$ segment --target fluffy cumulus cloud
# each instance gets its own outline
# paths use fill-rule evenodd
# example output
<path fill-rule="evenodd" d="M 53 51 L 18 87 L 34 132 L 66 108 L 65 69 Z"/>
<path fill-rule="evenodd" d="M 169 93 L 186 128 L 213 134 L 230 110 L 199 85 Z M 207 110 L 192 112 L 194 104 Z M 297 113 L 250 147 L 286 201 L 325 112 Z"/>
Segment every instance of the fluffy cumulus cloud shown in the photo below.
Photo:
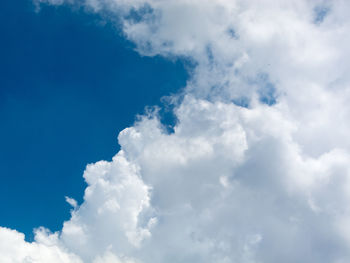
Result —
<path fill-rule="evenodd" d="M 139 53 L 148 56 L 160 55 L 172 59 L 181 58 L 191 63 L 191 76 L 183 93 L 172 97 L 177 122 L 172 133 L 167 132 L 159 120 L 156 109 L 139 119 L 136 123 L 119 134 L 120 151 L 111 162 L 101 161 L 87 166 L 84 176 L 87 183 L 83 203 L 78 205 L 76 201 L 67 197 L 67 201 L 72 205 L 71 219 L 65 223 L 61 231 L 53 233 L 43 228 L 36 230 L 35 242 L 25 242 L 23 234 L 0 227 L 0 253 L 2 262 L 123 263 L 206 262 L 210 263 L 319 262 L 345 263 L 350 261 L 350 141 L 347 136 L 350 132 L 350 84 L 349 73 L 350 37 L 349 1 L 339 0 L 332 1 L 218 0 L 36 0 L 37 7 L 47 4 L 76 6 L 118 22 L 126 38 L 134 42 Z"/>

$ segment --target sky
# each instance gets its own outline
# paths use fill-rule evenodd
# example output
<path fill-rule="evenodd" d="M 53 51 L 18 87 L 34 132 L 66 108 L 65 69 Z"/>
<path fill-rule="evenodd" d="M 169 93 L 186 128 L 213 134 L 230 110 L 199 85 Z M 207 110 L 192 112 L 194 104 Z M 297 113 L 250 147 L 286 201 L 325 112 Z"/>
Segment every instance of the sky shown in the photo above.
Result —
<path fill-rule="evenodd" d="M 109 24 L 101 25 L 96 15 L 73 11 L 66 7 L 57 8 L 48 6 L 36 13 L 33 2 L 26 0 L 14 1 L 6 0 L 0 2 L 1 17 L 0 30 L 1 34 L 0 49 L 0 114 L 1 118 L 0 141 L 0 168 L 1 172 L 0 197 L 0 225 L 17 229 L 25 233 L 29 239 L 33 237 L 33 229 L 44 225 L 54 231 L 60 230 L 63 221 L 69 219 L 69 206 L 65 201 L 65 196 L 70 196 L 82 201 L 85 185 L 82 175 L 86 165 L 101 160 L 110 160 L 119 149 L 117 136 L 120 131 L 134 123 L 137 114 L 142 114 L 147 105 L 162 105 L 161 98 L 179 90 L 186 85 L 187 74 L 181 61 L 170 61 L 159 57 L 155 58 L 141 57 L 133 50 L 133 44 L 126 40 Z"/>
<path fill-rule="evenodd" d="M 1 180 L 0 257 L 4 263 L 179 263 L 237 263 L 300 262 L 345 263 L 350 261 L 350 142 L 347 137 L 350 132 L 350 64 L 350 3 L 343 0 L 288 1 L 280 0 L 36 0 L 2 4 L 7 11 L 0 22 L 5 41 L 1 43 L 1 155 Z"/>

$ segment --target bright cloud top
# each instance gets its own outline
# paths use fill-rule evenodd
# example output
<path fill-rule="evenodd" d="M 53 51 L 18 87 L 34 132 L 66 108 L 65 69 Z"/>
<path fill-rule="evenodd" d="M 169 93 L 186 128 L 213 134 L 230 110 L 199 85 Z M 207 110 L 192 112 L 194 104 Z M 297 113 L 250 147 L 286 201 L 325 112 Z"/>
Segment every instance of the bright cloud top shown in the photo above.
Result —
<path fill-rule="evenodd" d="M 346 1 L 297 1 L 159 0 L 88 0 L 84 1 L 38 0 L 36 4 L 77 5 L 112 20 L 117 19 L 127 38 L 135 43 L 140 54 L 149 56 L 160 55 L 171 58 L 185 58 L 194 64 L 191 77 L 181 99 L 173 95 L 177 120 L 174 133 L 168 134 L 153 111 L 119 134 L 121 150 L 110 162 L 102 161 L 87 166 L 84 177 L 88 185 L 85 191 L 84 201 L 79 207 L 74 199 L 66 198 L 72 206 L 71 219 L 65 223 L 61 232 L 51 233 L 43 228 L 37 230 L 34 243 L 26 243 L 22 234 L 5 228 L 0 229 L 0 253 L 2 262 L 63 262 L 114 263 L 213 262 L 217 263 L 306 262 L 342 263 L 350 261 L 350 142 L 347 138 L 350 133 L 349 78 L 349 18 L 350 4 Z"/>

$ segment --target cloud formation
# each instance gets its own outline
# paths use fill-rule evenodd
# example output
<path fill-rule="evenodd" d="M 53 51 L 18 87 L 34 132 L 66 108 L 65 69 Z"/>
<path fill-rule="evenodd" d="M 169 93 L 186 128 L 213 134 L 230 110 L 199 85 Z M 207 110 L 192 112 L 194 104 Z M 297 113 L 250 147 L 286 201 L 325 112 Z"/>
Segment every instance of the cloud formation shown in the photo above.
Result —
<path fill-rule="evenodd" d="M 0 255 L 7 262 L 117 263 L 210 262 L 220 263 L 307 262 L 341 263 L 350 261 L 350 173 L 350 142 L 347 138 L 350 132 L 349 79 L 349 18 L 350 4 L 346 1 L 292 1 L 164 0 L 89 0 L 83 1 L 65 0 L 36 0 L 36 4 L 75 5 L 110 19 L 117 18 L 126 38 L 134 42 L 140 55 L 188 59 L 194 66 L 182 99 L 173 98 L 176 103 L 174 112 L 178 120 L 173 133 L 169 134 L 160 122 L 156 109 L 119 134 L 120 151 L 111 162 L 101 161 L 87 166 L 84 177 L 88 185 L 85 191 L 84 202 L 78 206 L 75 200 L 66 198 L 73 207 L 70 220 L 65 222 L 61 232 L 51 233 L 43 228 L 36 231 L 35 243 L 24 242 L 23 234 L 0 227 Z"/>

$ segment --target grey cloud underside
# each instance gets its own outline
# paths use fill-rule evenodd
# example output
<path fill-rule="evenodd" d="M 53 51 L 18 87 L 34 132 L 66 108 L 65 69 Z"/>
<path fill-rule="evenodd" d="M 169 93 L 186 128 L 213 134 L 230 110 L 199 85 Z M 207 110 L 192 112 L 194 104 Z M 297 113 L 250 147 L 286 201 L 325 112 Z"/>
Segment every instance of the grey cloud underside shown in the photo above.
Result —
<path fill-rule="evenodd" d="M 51 233 L 43 228 L 37 230 L 35 243 L 26 243 L 22 234 L 6 228 L 0 228 L 0 255 L 4 263 L 30 262 L 145 263 L 205 262 L 224 263 L 305 262 L 344 263 L 350 261 L 350 211 L 348 206 L 350 199 L 350 169 L 349 76 L 349 18 L 350 4 L 346 1 L 302 1 L 176 0 L 97 0 L 75 1 L 37 0 L 35 4 L 79 5 L 88 12 L 96 12 L 108 18 L 118 18 L 125 36 L 136 44 L 138 53 L 149 56 L 160 55 L 173 59 L 179 57 L 191 60 L 195 66 L 181 101 L 174 107 L 178 122 L 170 135 L 159 121 L 155 110 L 119 134 L 120 151 L 111 162 L 102 161 L 87 166 L 84 177 L 88 184 L 83 203 L 78 207 L 72 198 L 66 199 L 73 206 L 71 219 L 65 223 L 61 232 Z"/>

